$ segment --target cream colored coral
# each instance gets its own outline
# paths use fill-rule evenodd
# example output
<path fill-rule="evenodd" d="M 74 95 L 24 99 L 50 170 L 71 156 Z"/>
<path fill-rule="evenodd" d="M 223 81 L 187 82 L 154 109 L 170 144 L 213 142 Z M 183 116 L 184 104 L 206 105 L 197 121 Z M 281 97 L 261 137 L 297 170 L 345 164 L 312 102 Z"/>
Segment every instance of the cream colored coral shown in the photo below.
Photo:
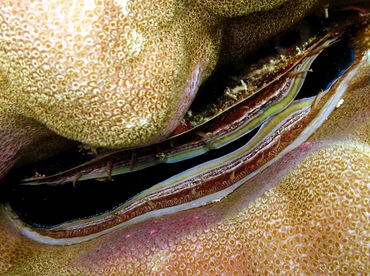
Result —
<path fill-rule="evenodd" d="M 199 11 L 178 1 L 95 1 L 12 1 L 1 1 L 0 8 L 0 23 L 2 27 L 0 42 L 0 73 L 7 81 L 8 87 L 2 89 L 1 96 L 2 105 L 1 112 L 16 113 L 36 119 L 61 135 L 79 141 L 96 146 L 113 147 L 129 147 L 162 139 L 175 127 L 194 97 L 197 88 L 214 66 L 221 33 L 216 31 L 210 36 L 209 27 L 199 20 Z"/>
<path fill-rule="evenodd" d="M 211 205 L 155 219 L 116 231 L 84 243 L 61 247 L 39 244 L 23 236 L 8 216 L 4 206 L 0 206 L 0 273 L 8 275 L 90 275 L 164 275 L 205 275 L 279 274 L 283 272 L 301 274 L 354 274 L 365 275 L 370 270 L 369 263 L 369 190 L 370 153 L 369 146 L 369 67 L 363 67 L 345 95 L 344 102 L 311 139 L 309 143 L 287 156 L 282 163 L 277 163 L 251 180 L 226 198 Z M 57 112 L 75 114 L 64 107 L 79 105 L 71 99 L 67 101 L 59 100 L 67 95 L 56 88 L 59 93 L 46 94 L 38 99 L 28 95 L 39 107 L 56 101 L 61 104 L 67 104 L 52 110 L 54 116 L 46 112 L 43 116 L 18 93 L 27 88 L 26 77 L 37 76 L 2 63 L 0 77 L 1 93 L 1 131 L 19 127 L 26 129 L 29 121 L 13 114 L 38 115 L 46 121 L 45 117 L 62 116 Z M 7 56 L 13 63 L 33 67 L 32 59 L 21 59 L 32 52 L 16 51 L 24 43 L 30 49 L 38 45 L 27 43 L 28 34 L 20 32 L 19 46 L 0 39 L 1 57 Z M 40 1 L 18 1 L 18 6 L 10 6 L 10 1 L 1 1 L 0 6 L 1 20 L 8 20 L 11 15 L 3 13 L 4 3 L 16 11 L 31 10 L 30 3 L 40 3 Z M 34 87 L 43 86 L 43 82 L 52 84 L 59 79 L 45 78 Z M 138 32 L 127 36 L 139 45 L 141 40 Z M 51 73 L 58 73 L 60 60 L 56 58 L 55 67 L 49 68 Z M 65 52 L 60 52 L 54 47 L 49 50 L 61 58 Z M 104 71 L 97 71 L 95 82 L 102 78 Z M 85 71 L 83 65 L 80 71 L 71 71 L 82 77 Z M 132 47 L 130 54 L 135 55 L 141 47 Z M 156 16 L 167 18 L 162 22 L 169 22 L 165 12 Z M 174 9 L 180 12 L 184 7 L 180 5 Z M 8 53 L 3 50 L 8 47 L 14 49 Z M 124 15 L 129 7 L 125 5 L 126 9 L 121 10 Z M 138 8 L 144 2 L 136 1 Z M 50 16 L 45 12 L 43 21 Z M 6 24 L 0 24 L 5 29 L 10 27 Z M 68 83 L 61 79 L 60 85 Z M 78 124 L 75 132 L 81 131 Z M 68 22 L 60 22 L 65 27 Z M 62 62 L 72 62 L 62 58 Z M 44 39 L 41 33 L 38 40 Z M 259 5 L 265 1 L 256 1 Z"/>
<path fill-rule="evenodd" d="M 222 223 L 215 223 L 212 227 L 195 231 L 174 242 L 176 246 L 169 245 L 163 247 L 147 260 L 146 270 L 141 269 L 137 271 L 174 274 L 186 269 L 186 275 L 201 275 L 206 272 L 215 275 L 280 275 L 288 273 L 292 275 L 367 274 L 370 270 L 369 246 L 370 242 L 370 203 L 370 147 L 360 145 L 335 145 L 315 151 L 285 177 L 276 181 L 271 179 L 280 174 L 273 170 L 283 167 L 277 165 L 245 185 L 250 187 L 259 186 L 268 179 L 273 188 L 267 190 L 247 207 L 229 217 L 226 215 Z M 233 214 L 237 207 L 229 207 Z M 241 198 L 238 204 L 246 201 Z"/>
<path fill-rule="evenodd" d="M 232 16 L 279 7 L 282 1 L 182 1 L 178 0 L 156 1 L 138 1 L 134 0 L 118 1 L 64 0 L 42 1 L 5 0 L 0 2 L 0 24 L 1 28 L 0 45 L 0 130 L 17 129 L 7 121 L 4 114 L 32 118 L 64 137 L 94 146 L 107 147 L 130 147 L 153 143 L 166 137 L 177 125 L 195 96 L 199 86 L 212 71 L 218 59 L 225 24 L 231 24 L 233 32 L 227 29 L 248 47 L 241 46 L 249 51 L 262 41 L 291 25 L 310 10 L 320 0 L 300 1 L 282 15 L 285 19 L 289 13 L 289 20 L 270 26 L 273 19 L 276 23 L 276 12 L 268 12 L 260 29 L 252 28 L 238 30 L 238 24 L 225 23 L 219 10 Z M 234 48 L 231 38 L 227 36 L 224 41 L 228 55 Z M 246 18 L 243 25 L 252 26 L 254 21 Z M 239 10 L 242 5 L 245 9 Z"/>

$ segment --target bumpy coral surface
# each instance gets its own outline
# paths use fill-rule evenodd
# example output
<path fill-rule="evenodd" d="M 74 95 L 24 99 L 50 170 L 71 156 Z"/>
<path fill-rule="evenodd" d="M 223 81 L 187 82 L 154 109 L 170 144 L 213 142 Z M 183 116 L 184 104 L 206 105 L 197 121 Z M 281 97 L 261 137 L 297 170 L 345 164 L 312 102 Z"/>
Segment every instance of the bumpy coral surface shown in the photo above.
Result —
<path fill-rule="evenodd" d="M 308 12 L 320 1 L 302 1 L 281 5 L 284 1 L 173 1 L 63 1 L 27 1 L 5 0 L 0 5 L 1 36 L 0 41 L 0 73 L 1 87 L 0 130 L 17 129 L 8 117 L 17 116 L 32 118 L 64 137 L 95 146 L 112 147 L 128 147 L 151 143 L 166 137 L 179 122 L 195 96 L 199 86 L 212 71 L 218 59 L 224 30 L 227 35 L 224 41 L 226 51 L 230 53 L 238 46 L 238 53 L 244 48 L 248 51 L 257 48 L 257 44 L 291 25 Z M 226 20 L 222 16 L 247 15 L 255 11 L 266 12 L 261 23 L 261 15 L 235 22 Z M 279 12 L 270 10 L 279 7 Z"/>
<path fill-rule="evenodd" d="M 336 111 L 334 115 L 312 139 L 287 155 L 282 161 L 278 162 L 247 182 L 232 194 L 218 202 L 204 207 L 150 220 L 109 234 L 88 242 L 65 247 L 39 244 L 24 237 L 7 218 L 3 209 L 0 218 L 0 270 L 11 275 L 20 275 L 31 272 L 35 274 L 52 275 L 57 271 L 62 274 L 94 273 L 100 275 L 211 275 L 256 275 L 289 273 L 310 275 L 325 274 L 366 274 L 369 270 L 370 219 L 368 215 L 370 211 L 370 150 L 368 137 L 370 104 L 366 92 L 370 86 L 369 80 L 365 78 L 370 70 L 369 66 L 353 86 L 357 92 L 343 99 L 354 101 Z M 348 121 L 363 119 L 357 126 L 349 127 Z M 336 132 L 338 122 L 340 133 Z"/>
<path fill-rule="evenodd" d="M 289 272 L 299 274 L 366 274 L 369 270 L 369 229 L 370 165 L 369 132 L 369 67 L 364 67 L 350 87 L 351 92 L 344 99 L 345 104 L 337 109 L 333 115 L 311 140 L 287 156 L 284 162 L 276 164 L 249 181 L 241 188 L 219 202 L 198 209 L 190 210 L 131 226 L 90 241 L 70 246 L 52 246 L 37 243 L 23 236 L 8 216 L 3 205 L 0 210 L 0 272 L 10 275 L 49 275 L 62 274 L 174 275 L 239 275 Z M 255 11 L 276 6 L 270 1 L 222 1 L 162 1 L 123 1 L 119 4 L 112 1 L 37 1 L 1 1 L 0 6 L 0 24 L 2 35 L 0 41 L 0 120 L 1 142 L 7 141 L 7 149 L 1 158 L 14 156 L 14 137 L 20 137 L 18 149 L 24 151 L 24 142 L 30 135 L 49 133 L 42 124 L 64 136 L 94 145 L 119 146 L 148 142 L 165 135 L 159 130 L 168 129 L 181 115 L 177 111 L 189 104 L 197 87 L 215 65 L 222 35 L 222 10 L 212 4 L 230 4 L 229 10 L 241 3 Z M 280 9 L 259 17 L 259 22 L 275 22 L 265 27 L 259 26 L 264 34 L 271 34 L 267 29 L 279 29 L 289 24 L 290 17 L 279 14 Z M 313 7 L 314 3 L 306 1 L 290 6 L 286 2 L 281 8 L 290 7 L 291 15 L 297 18 Z M 262 41 L 259 37 L 251 35 L 250 41 Z M 141 127 L 155 117 L 151 126 Z M 137 99 L 142 99 L 143 103 L 138 106 Z M 168 118 L 175 119 L 164 125 Z"/>
<path fill-rule="evenodd" d="M 117 4 L 112 1 L 71 1 L 2 1 L 0 8 L 2 34 L 0 52 L 1 74 L 7 85 L 6 89 L 2 89 L 1 98 L 5 104 L 1 110 L 33 118 L 45 124 L 56 132 L 69 138 L 98 146 L 131 146 L 162 138 L 176 125 L 194 97 L 196 90 L 200 83 L 209 73 L 215 62 L 220 32 L 210 32 L 210 24 L 201 22 L 198 9 L 175 1 L 144 1 L 140 3 L 133 1 L 125 1 L 121 4 Z M 168 107 L 177 105 L 176 109 Z"/>

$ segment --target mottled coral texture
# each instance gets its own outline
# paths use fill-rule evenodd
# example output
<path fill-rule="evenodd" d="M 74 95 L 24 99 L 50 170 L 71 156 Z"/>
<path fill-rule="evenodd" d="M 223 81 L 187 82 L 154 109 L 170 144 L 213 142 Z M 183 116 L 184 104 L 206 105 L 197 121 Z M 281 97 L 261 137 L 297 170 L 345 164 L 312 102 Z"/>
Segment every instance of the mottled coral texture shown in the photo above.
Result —
<path fill-rule="evenodd" d="M 2 28 L 2 35 L 0 39 L 0 73 L 7 85 L 1 92 L 2 104 L 0 114 L 11 113 L 33 118 L 42 123 L 60 135 L 95 146 L 116 147 L 126 147 L 149 143 L 162 139 L 175 127 L 194 97 L 198 86 L 211 71 L 215 64 L 220 43 L 221 31 L 214 28 L 216 21 L 205 16 L 206 13 L 195 6 L 177 1 L 123 1 L 124 6 L 117 4 L 113 1 L 70 1 L 3 1 L 0 5 L 0 21 Z M 1 115 L 0 120 L 2 129 L 9 127 Z"/>
<path fill-rule="evenodd" d="M 223 38 L 223 51 L 239 56 L 230 39 L 243 34 L 251 50 L 272 35 L 290 25 L 323 1 L 283 1 L 251 1 L 120 1 L 121 5 L 113 1 L 96 1 L 93 7 L 90 1 L 14 1 L 3 0 L 0 4 L 0 103 L 0 141 L 5 148 L 0 155 L 4 159 L 17 154 L 34 137 L 45 137 L 46 126 L 63 136 L 93 145 L 117 147 L 149 143 L 164 136 L 185 112 L 198 86 L 215 66 Z M 363 67 L 351 85 L 343 104 L 311 139 L 286 157 L 249 181 L 239 189 L 219 202 L 200 208 L 186 211 L 127 227 L 84 243 L 68 246 L 51 246 L 37 243 L 26 238 L 11 221 L 2 206 L 0 212 L 0 272 L 9 275 L 249 275 L 280 274 L 284 272 L 309 275 L 363 275 L 369 272 L 370 155 L 369 140 L 370 105 L 368 96 L 370 88 L 369 67 Z M 223 16 L 243 15 L 253 11 L 262 12 L 234 20 Z M 238 33 L 239 25 L 248 32 Z"/>
<path fill-rule="evenodd" d="M 370 104 L 368 96 L 370 89 L 370 66 L 364 66 L 352 82 L 342 104 L 310 140 L 246 183 L 232 194 L 218 202 L 207 206 L 151 220 L 119 230 L 91 241 L 69 246 L 52 246 L 39 244 L 24 237 L 12 223 L 2 208 L 0 214 L 0 271 L 9 275 L 53 275 L 57 272 L 61 275 L 89 274 L 102 275 L 257 275 L 286 273 L 312 275 L 366 275 L 370 269 L 369 251 L 370 237 L 370 166 Z"/>
<path fill-rule="evenodd" d="M 239 57 L 243 48 L 249 52 L 258 47 L 260 43 L 291 25 L 313 9 L 320 1 L 290 1 L 280 7 L 281 1 L 173 1 L 124 1 L 119 3 L 114 1 L 40 1 L 26 1 L 4 0 L 0 5 L 1 36 L 0 41 L 0 73 L 1 85 L 0 130 L 17 129 L 4 116 L 18 115 L 32 118 L 64 137 L 95 146 L 114 147 L 128 147 L 152 143 L 167 136 L 183 116 L 194 97 L 199 86 L 212 71 L 217 62 L 222 41 L 226 52 L 222 55 L 231 57 L 235 48 Z M 246 15 L 257 10 L 262 12 L 234 20 L 222 18 L 224 13 L 234 16 Z"/>

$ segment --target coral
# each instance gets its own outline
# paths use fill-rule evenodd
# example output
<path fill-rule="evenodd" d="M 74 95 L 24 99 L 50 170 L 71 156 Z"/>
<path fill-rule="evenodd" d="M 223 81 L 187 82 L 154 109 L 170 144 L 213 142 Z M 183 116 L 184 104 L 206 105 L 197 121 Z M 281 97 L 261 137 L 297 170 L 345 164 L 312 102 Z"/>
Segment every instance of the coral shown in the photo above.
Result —
<path fill-rule="evenodd" d="M 240 3 L 245 3 L 246 11 L 261 11 L 257 21 L 270 23 L 258 31 L 262 38 L 250 36 L 252 50 L 273 33 L 290 25 L 288 16 L 264 10 L 280 5 L 280 1 L 257 1 L 252 8 L 249 4 L 253 1 L 121 1 L 125 6 L 119 5 L 112 1 L 95 1 L 95 6 L 90 6 L 92 1 L 4 1 L 0 5 L 0 24 L 2 35 L 0 39 L 0 139 L 3 151 L 0 157 L 6 172 L 16 160 L 16 155 L 27 150 L 36 142 L 50 135 L 55 138 L 49 129 L 67 138 L 98 146 L 121 147 L 150 143 L 164 137 L 177 122 L 193 98 L 199 84 L 210 74 L 216 63 L 219 52 L 234 53 L 234 47 L 220 49 L 226 22 L 239 22 L 223 18 L 222 10 L 212 4 L 230 4 L 231 10 Z M 231 195 L 213 204 L 136 224 L 83 243 L 69 246 L 54 246 L 37 243 L 25 237 L 13 223 L 5 206 L 0 206 L 0 272 L 9 275 L 97 274 L 102 275 L 201 274 L 228 275 L 268 273 L 279 274 L 284 271 L 300 274 L 366 274 L 369 270 L 369 185 L 370 181 L 369 118 L 369 67 L 364 66 L 349 88 L 350 95 L 332 116 L 310 141 L 246 183 Z M 308 8 L 303 0 L 300 5 L 289 6 L 297 20 L 318 3 L 311 3 Z"/>
<path fill-rule="evenodd" d="M 97 1 L 94 5 L 89 1 L 71 1 L 42 2 L 44 1 L 2 1 L 0 8 L 2 31 L 0 42 L 1 77 L 4 81 L 0 97 L 2 102 L 0 121 L 2 130 L 10 127 L 2 114 L 12 114 L 32 118 L 41 123 L 62 136 L 94 146 L 111 147 L 127 147 L 150 143 L 163 138 L 176 126 L 193 99 L 200 84 L 210 73 L 215 64 L 220 43 L 221 31 L 213 28 L 216 23 L 214 18 L 200 17 L 206 14 L 193 5 L 186 5 L 178 1 L 126 1 L 124 6 L 117 4 L 113 1 Z"/>
<path fill-rule="evenodd" d="M 0 42 L 0 65 L 1 92 L 0 131 L 17 129 L 4 116 L 20 116 L 32 118 L 63 137 L 100 147 L 129 147 L 152 143 L 165 138 L 177 125 L 195 96 L 199 86 L 212 71 L 217 62 L 221 46 L 223 31 L 227 28 L 224 44 L 228 45 L 222 55 L 231 57 L 236 48 L 240 57 L 240 47 L 246 47 L 249 53 L 262 42 L 291 25 L 312 10 L 320 1 L 302 1 L 280 7 L 281 1 L 143 1 L 125 1 L 118 5 L 115 1 L 96 1 L 94 5 L 89 1 L 25 1 L 7 0 L 0 3 L 0 23 L 2 27 Z M 226 23 L 219 14 L 219 10 L 232 16 L 244 14 L 243 24 L 239 27 L 240 19 Z M 278 11 L 267 11 L 263 16 L 265 23 L 260 25 L 261 15 L 247 17 L 250 12 L 268 10 L 278 7 Z M 239 13 L 235 11 L 241 6 L 246 8 Z"/>

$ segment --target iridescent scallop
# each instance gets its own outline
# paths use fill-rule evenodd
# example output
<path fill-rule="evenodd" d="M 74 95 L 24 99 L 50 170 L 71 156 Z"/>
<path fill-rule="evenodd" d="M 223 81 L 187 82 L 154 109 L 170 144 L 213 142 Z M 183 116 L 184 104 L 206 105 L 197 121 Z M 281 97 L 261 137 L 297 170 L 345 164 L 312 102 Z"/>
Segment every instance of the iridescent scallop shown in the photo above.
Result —
<path fill-rule="evenodd" d="M 39 178 L 30 178 L 23 180 L 26 184 L 29 180 L 34 184 L 40 184 L 45 183 L 50 184 L 62 182 L 76 181 L 76 173 L 79 180 L 102 178 L 108 176 L 104 165 L 108 162 L 113 162 L 113 166 L 109 176 L 140 170 L 159 163 L 174 163 L 198 156 L 212 149 L 219 149 L 240 138 L 257 128 L 268 118 L 285 109 L 297 95 L 304 82 L 306 75 L 309 71 L 309 67 L 321 51 L 337 41 L 341 35 L 326 34 L 322 37 L 317 38 L 309 44 L 305 48 L 293 53 L 289 56 L 281 56 L 271 57 L 271 63 L 278 64 L 266 69 L 262 68 L 260 74 L 256 76 L 254 71 L 253 76 L 248 75 L 239 78 L 241 83 L 232 88 L 225 88 L 225 95 L 218 99 L 216 103 L 211 102 L 198 114 L 193 114 L 185 118 L 178 129 L 174 132 L 173 137 L 164 142 L 147 147 L 130 150 L 121 150 L 102 155 L 82 165 L 52 176 Z M 267 83 L 262 81 L 267 75 L 271 80 Z M 233 96 L 229 97 L 231 92 Z"/>
<path fill-rule="evenodd" d="M 280 75 L 268 86 L 264 85 L 253 97 L 248 97 L 237 104 L 218 112 L 217 116 L 211 117 L 217 122 L 211 121 L 200 126 L 197 133 L 193 134 L 194 130 L 184 133 L 156 146 L 153 151 L 160 147 L 158 154 L 147 154 L 148 149 L 144 149 L 145 157 L 134 156 L 138 149 L 131 152 L 128 159 L 120 161 L 122 152 L 111 154 L 91 161 L 85 165 L 55 176 L 27 179 L 22 185 L 39 185 L 43 183 L 52 183 L 74 181 L 91 178 L 111 177 L 115 175 L 143 169 L 159 162 L 176 162 L 197 157 L 209 149 L 220 148 L 234 141 L 259 126 L 258 132 L 246 143 L 221 156 L 195 164 L 147 189 L 109 213 L 64 224 L 48 229 L 22 227 L 24 234 L 41 242 L 53 244 L 69 244 L 87 240 L 119 228 L 128 226 L 144 220 L 216 202 L 228 195 L 251 178 L 278 160 L 285 154 L 300 145 L 319 128 L 339 103 L 350 81 L 361 66 L 367 62 L 367 56 L 360 42 L 352 38 L 352 49 L 355 60 L 350 59 L 345 68 L 339 71 L 334 80 L 329 83 L 325 89 L 314 96 L 302 99 L 294 100 L 302 86 L 309 67 L 325 48 L 330 47 L 347 29 L 346 24 L 340 24 L 341 28 L 335 27 L 317 43 L 302 55 L 301 61 L 295 63 L 294 69 L 290 71 L 280 67 Z M 257 105 L 252 117 L 246 116 L 253 105 L 253 100 L 257 100 L 260 105 Z M 225 119 L 230 116 L 237 122 L 235 127 L 229 127 L 234 124 Z M 199 130 L 207 130 L 207 128 L 213 129 L 203 135 L 199 135 Z M 184 139 L 178 147 L 177 139 Z M 279 99 L 271 102 L 268 97 Z M 235 88 L 236 92 L 244 89 Z M 246 86 L 243 80 L 241 87 Z M 221 122 L 226 121 L 226 127 Z M 265 100 L 267 104 L 261 104 Z"/>
<path fill-rule="evenodd" d="M 369 27 L 366 36 L 354 36 L 355 64 L 344 63 L 345 74 L 325 93 L 319 93 L 316 98 L 300 99 L 292 103 L 279 115 L 272 116 L 277 106 L 262 106 L 269 118 L 252 140 L 258 143 L 279 142 L 261 153 L 261 158 L 247 169 L 252 171 L 269 158 L 275 158 L 284 143 L 289 147 L 294 139 L 299 144 L 312 128 L 318 127 L 324 118 L 329 118 L 307 141 L 291 151 L 248 180 L 231 193 L 227 189 L 219 191 L 214 199 L 201 197 L 193 202 L 200 205 L 208 200 L 210 204 L 185 210 L 191 203 L 175 205 L 189 199 L 189 195 L 166 198 L 161 197 L 159 185 L 137 197 L 139 204 L 141 199 L 152 196 L 162 202 L 151 211 L 116 226 L 125 217 L 114 213 L 121 210 L 116 208 L 103 215 L 94 215 L 86 220 L 72 222 L 40 230 L 40 225 L 28 225 L 20 220 L 8 207 L 0 206 L 0 271 L 9 275 L 46 274 L 114 274 L 125 275 L 180 274 L 185 272 L 190 275 L 203 274 L 222 275 L 267 273 L 280 274 L 284 272 L 299 274 L 366 274 L 370 269 L 368 251 L 369 207 L 370 160 L 369 141 L 369 62 L 360 58 L 369 55 Z M 157 182 L 165 183 L 169 191 L 187 177 L 199 186 L 202 182 L 198 175 L 220 178 L 218 161 L 238 159 L 237 165 L 243 165 L 245 152 L 239 153 L 237 149 L 249 148 L 247 142 L 224 152 L 217 157 L 190 164 L 190 168 L 195 168 L 194 172 L 184 169 L 174 175 L 175 185 L 165 179 Z M 71 173 L 76 181 L 74 188 L 71 182 L 63 185 L 13 185 L 14 189 L 62 188 L 78 189 L 90 181 L 77 181 L 81 173 L 77 171 Z M 42 208 L 38 214 L 48 213 L 52 219 L 63 205 L 63 212 L 77 213 L 80 208 L 70 208 L 72 193 L 60 196 L 62 201 L 53 208 Z M 254 86 L 239 79 L 235 90 L 231 85 L 224 95 L 231 103 L 238 99 L 238 92 Z M 141 181 L 133 179 L 129 182 L 121 182 L 119 175 L 112 177 L 116 182 L 105 182 L 102 186 L 113 184 L 133 186 Z M 102 163 L 93 163 L 107 170 L 106 176 L 110 176 L 115 160 L 109 158 Z M 294 126 L 292 119 L 309 123 L 304 131 L 299 127 L 294 134 L 289 131 L 289 126 Z M 137 149 L 127 156 L 131 166 L 140 164 L 140 156 L 134 156 Z M 290 10 L 293 18 L 299 2 L 311 5 L 312 1 L 286 1 L 287 5 L 293 4 L 294 8 Z M 338 103 L 334 105 L 349 79 L 356 70 L 349 88 Z M 288 75 L 297 85 L 305 70 Z M 228 180 L 237 185 L 238 178 L 245 175 L 233 172 Z M 158 147 L 155 158 L 161 161 L 166 159 L 162 149 Z M 54 228 L 61 230 L 59 239 L 49 237 Z M 74 243 L 78 244 L 67 246 L 53 246 L 44 243 Z M 90 235 L 89 223 L 102 232 Z M 197 139 L 207 138 L 207 133 L 198 130 Z M 281 15 L 279 10 L 276 21 L 277 25 L 287 17 Z M 262 3 L 262 1 L 237 1 L 237 10 L 241 10 L 240 2 Z M 23 235 L 21 231 L 43 242 L 38 243 Z M 274 127 L 285 123 L 287 127 L 281 132 Z M 316 116 L 301 118 L 305 110 Z M 203 144 L 195 152 L 209 149 Z M 153 201 L 147 201 L 148 209 L 153 208 Z M 221 136 L 227 142 L 232 140 L 231 136 Z M 110 199 L 115 194 L 99 195 Z M 265 68 L 271 66 L 268 60 L 264 60 Z M 334 109 L 330 117 L 324 111 Z M 0 81 L 6 88 L 6 80 L 1 77 Z M 368 19 L 362 17 L 363 22 L 369 26 Z M 257 21 L 270 21 L 260 16 Z M 326 51 L 317 56 L 316 61 L 324 55 Z M 225 117 L 229 110 L 216 118 Z M 262 118 L 256 118 L 255 122 L 262 123 Z M 223 129 L 218 121 L 216 129 Z M 161 16 L 172 17 L 170 12 Z M 184 152 L 178 156 L 191 156 Z M 97 238 L 81 243 L 77 242 L 93 238 Z M 137 172 L 145 175 L 146 169 Z M 166 83 L 164 77 L 158 83 Z M 173 204 L 167 209 L 165 203 Z M 90 85 L 104 89 L 101 85 Z M 270 80 L 267 75 L 262 81 Z M 294 136 L 302 130 L 301 136 Z M 32 203 L 25 211 L 32 209 Z M 81 199 L 90 195 L 82 194 Z M 360 43 L 368 43 L 364 48 Z M 281 134 L 287 139 L 279 139 Z M 208 142 L 216 144 L 216 139 Z M 233 131 L 231 123 L 228 130 Z M 208 168 L 198 164 L 210 165 Z M 313 74 L 308 72 L 307 79 Z M 168 5 L 172 1 L 163 1 Z M 267 99 L 259 93 L 260 98 Z"/>

